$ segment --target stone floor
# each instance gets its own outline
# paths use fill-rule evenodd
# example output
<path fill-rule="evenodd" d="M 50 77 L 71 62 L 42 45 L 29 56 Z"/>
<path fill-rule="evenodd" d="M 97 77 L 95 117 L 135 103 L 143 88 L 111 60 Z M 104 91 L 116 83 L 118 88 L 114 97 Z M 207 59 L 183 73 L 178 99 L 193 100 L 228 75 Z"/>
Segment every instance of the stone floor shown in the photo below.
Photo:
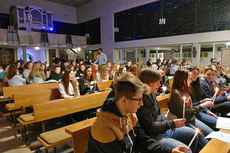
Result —
<path fill-rule="evenodd" d="M 29 148 L 25 145 L 25 143 L 22 139 L 20 133 L 19 135 L 17 130 L 12 128 L 9 121 L 4 117 L 0 117 L 0 153 L 32 153 Z M 57 153 L 73 153 L 73 148 L 72 148 L 67 145 L 57 146 Z M 36 138 L 39 134 L 41 130 L 40 129 L 39 124 L 32 129 L 32 132 L 34 132 L 30 135 L 33 135 L 32 139 L 32 143 L 34 143 L 36 142 Z M 40 149 L 42 150 L 40 151 L 45 152 L 45 149 L 43 148 Z M 53 152 L 53 149 L 50 149 L 49 152 Z"/>

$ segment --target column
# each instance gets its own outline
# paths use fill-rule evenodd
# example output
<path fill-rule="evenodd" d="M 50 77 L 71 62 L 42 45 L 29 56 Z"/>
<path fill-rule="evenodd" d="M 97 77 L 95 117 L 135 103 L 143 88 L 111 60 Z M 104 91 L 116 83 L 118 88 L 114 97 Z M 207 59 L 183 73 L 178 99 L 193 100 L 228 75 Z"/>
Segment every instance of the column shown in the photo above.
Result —
<path fill-rule="evenodd" d="M 50 65 L 49 56 L 49 49 L 47 48 L 45 48 L 45 61 L 46 65 Z"/>
<path fill-rule="evenodd" d="M 23 51 L 23 57 L 24 63 L 27 63 L 27 58 L 26 51 L 26 47 L 24 47 L 26 46 L 22 47 Z"/>
<path fill-rule="evenodd" d="M 180 45 L 180 59 L 182 62 L 183 58 L 183 45 Z"/>
<path fill-rule="evenodd" d="M 156 51 L 156 62 L 158 58 L 158 52 L 159 48 L 157 48 Z"/>
<path fill-rule="evenodd" d="M 136 48 L 135 51 L 136 63 L 138 62 L 138 48 Z"/>
<path fill-rule="evenodd" d="M 19 54 L 19 48 L 14 48 L 14 57 L 15 61 L 16 61 L 20 59 Z"/>
<path fill-rule="evenodd" d="M 213 43 L 213 47 L 212 58 L 216 57 L 215 56 L 216 49 L 216 45 L 217 44 Z"/>
<path fill-rule="evenodd" d="M 147 47 L 145 47 L 146 56 L 145 57 L 143 60 L 143 64 L 146 64 L 150 57 L 150 49 Z"/>
<path fill-rule="evenodd" d="M 56 48 L 56 58 L 59 58 L 60 57 L 59 52 L 58 48 L 57 50 Z"/>
<path fill-rule="evenodd" d="M 196 43 L 193 43 L 193 47 L 195 47 L 197 52 L 196 55 L 196 57 L 193 56 L 193 52 L 191 55 L 192 55 L 192 64 L 198 66 L 199 68 L 200 64 L 200 56 L 201 48 L 201 44 L 198 43 L 198 42 L 194 42 Z M 192 50 L 194 50 L 193 48 Z"/>

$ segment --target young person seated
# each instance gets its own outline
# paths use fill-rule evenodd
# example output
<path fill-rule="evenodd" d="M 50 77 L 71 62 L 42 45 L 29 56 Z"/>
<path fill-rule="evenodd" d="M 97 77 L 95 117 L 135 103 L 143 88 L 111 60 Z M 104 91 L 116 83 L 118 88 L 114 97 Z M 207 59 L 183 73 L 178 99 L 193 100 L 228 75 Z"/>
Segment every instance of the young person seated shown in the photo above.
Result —
<path fill-rule="evenodd" d="M 90 66 L 86 66 L 82 79 L 81 77 L 79 82 L 80 94 L 83 95 L 92 93 L 100 91 L 99 90 L 96 83 L 96 79 L 92 74 L 92 67 Z"/>
<path fill-rule="evenodd" d="M 104 103 L 101 109 L 97 110 L 97 118 L 95 122 L 91 128 L 89 136 L 88 149 L 88 153 L 145 153 L 184 153 L 187 147 L 183 146 L 179 146 L 173 149 L 169 148 L 146 135 L 140 126 L 139 126 L 137 118 L 135 114 L 140 107 L 143 106 L 142 98 L 142 94 L 147 91 L 148 87 L 141 82 L 138 78 L 131 74 L 125 74 L 120 77 L 114 81 L 114 91 L 111 92 Z"/>
<path fill-rule="evenodd" d="M 130 60 L 128 60 L 125 66 L 126 67 L 126 71 L 128 71 L 132 64 L 132 61 Z"/>
<path fill-rule="evenodd" d="M 62 97 L 65 98 L 71 98 L 75 96 L 80 96 L 78 84 L 76 80 L 74 78 L 74 74 L 72 70 L 66 69 L 64 72 L 63 77 L 60 83 L 59 84 L 59 90 L 61 94 Z"/>
<path fill-rule="evenodd" d="M 19 73 L 17 68 L 15 64 L 14 64 L 10 65 L 10 66 L 8 70 L 7 77 L 9 86 L 18 86 L 26 84 L 26 79 L 22 78 L 22 77 Z"/>
<path fill-rule="evenodd" d="M 156 98 L 156 94 L 161 84 L 160 83 L 162 76 L 159 71 L 150 69 L 142 69 L 139 74 L 139 78 L 142 82 L 150 87 L 151 91 L 151 93 L 147 95 L 143 95 L 143 105 L 137 112 L 137 114 L 138 120 L 141 126 L 144 130 L 146 134 L 163 144 L 171 148 L 174 148 L 180 145 L 182 145 L 189 144 L 195 133 L 195 130 L 189 127 L 185 126 L 185 122 L 186 120 L 182 118 L 179 119 L 169 120 L 161 113 L 159 104 Z M 195 151 L 197 144 L 197 138 L 196 138 L 191 147 L 193 151 Z"/>
<path fill-rule="evenodd" d="M 191 87 L 192 77 L 192 73 L 187 70 L 180 69 L 182 70 L 177 70 L 174 76 L 174 80 L 172 88 L 170 100 L 168 104 L 169 111 L 167 115 L 168 119 L 173 119 L 186 117 L 186 125 L 190 127 L 195 128 L 195 127 L 200 129 L 199 138 L 198 136 L 199 143 L 202 147 L 206 145 L 209 141 L 203 136 L 206 136 L 212 132 L 213 132 L 213 130 L 205 124 L 196 118 L 195 117 L 195 116 L 198 112 L 204 108 L 209 107 L 213 107 L 214 103 L 212 103 L 214 102 L 209 100 L 196 106 L 192 106 L 192 102 L 191 98 L 189 94 L 190 93 L 189 88 Z M 185 110 L 184 107 L 184 103 L 185 105 Z"/>
<path fill-rule="evenodd" d="M 199 105 L 204 102 L 208 100 L 214 101 L 212 99 L 206 98 L 205 100 L 204 94 L 203 96 L 202 90 L 200 86 L 199 71 L 199 69 L 198 68 L 194 66 L 190 66 L 189 69 L 190 72 L 192 72 L 192 81 L 191 85 L 190 94 L 192 101 L 192 105 L 195 106 Z M 207 125 L 213 129 L 215 129 L 216 122 L 217 120 L 217 116 L 207 108 L 203 108 L 203 109 L 199 111 L 196 115 L 196 118 L 203 122 Z"/>
<path fill-rule="evenodd" d="M 27 79 L 28 79 L 30 73 L 33 67 L 33 63 L 31 62 L 27 62 L 25 66 L 25 69 L 23 70 L 23 74 L 22 72 L 24 78 Z"/>
<path fill-rule="evenodd" d="M 107 65 L 100 65 L 99 68 L 99 70 L 96 76 L 97 77 L 97 81 L 100 82 L 110 81 L 109 80 L 109 73 Z"/>
<path fill-rule="evenodd" d="M 81 64 L 80 66 L 79 64 L 79 68 L 77 72 L 76 73 L 76 77 L 82 77 L 84 73 L 85 69 L 85 65 Z"/>
<path fill-rule="evenodd" d="M 41 67 L 41 63 L 39 62 L 35 62 L 33 65 L 32 71 L 30 73 L 28 78 L 28 82 L 31 84 L 36 84 L 43 83 L 46 78 L 45 76 L 46 76 L 44 72 Z"/>
<path fill-rule="evenodd" d="M 161 72 L 162 77 L 160 81 L 160 87 L 159 87 L 157 95 L 163 94 L 167 94 L 170 93 L 171 87 L 170 89 L 169 79 L 165 73 L 166 72 L 166 68 L 165 67 L 161 67 L 159 70 L 160 74 Z M 164 86 L 165 90 L 163 88 Z"/>
<path fill-rule="evenodd" d="M 215 89 L 216 87 L 214 81 L 216 74 L 216 67 L 214 65 L 210 65 L 206 67 L 204 71 L 204 75 L 200 80 L 200 85 L 205 99 L 206 98 L 213 98 L 213 97 L 215 93 Z M 222 96 L 220 96 L 215 98 L 214 103 L 215 104 L 213 108 L 211 110 L 214 112 L 221 113 L 221 116 L 226 116 L 230 111 L 230 95 L 226 94 Z"/>
<path fill-rule="evenodd" d="M 0 74 L 0 79 L 3 79 L 4 75 L 4 73 L 7 77 L 7 73 L 9 68 L 9 64 L 5 64 L 2 66 L 3 70 Z"/>
<path fill-rule="evenodd" d="M 51 72 L 51 73 L 48 79 L 46 80 L 54 80 L 58 81 L 62 79 L 61 68 L 60 66 L 54 66 L 54 70 L 52 71 Z"/>

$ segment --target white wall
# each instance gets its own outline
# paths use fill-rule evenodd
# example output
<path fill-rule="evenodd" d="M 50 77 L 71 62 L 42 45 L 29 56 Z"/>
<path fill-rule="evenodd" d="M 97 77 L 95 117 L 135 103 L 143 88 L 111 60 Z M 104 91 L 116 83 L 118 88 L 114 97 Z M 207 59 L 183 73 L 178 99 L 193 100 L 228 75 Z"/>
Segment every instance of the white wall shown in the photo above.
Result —
<path fill-rule="evenodd" d="M 134 47 L 151 46 L 165 45 L 174 44 L 196 44 L 202 42 L 230 41 L 230 30 L 226 31 L 214 32 L 204 33 L 185 35 L 166 37 L 138 40 L 132 41 L 118 42 L 114 42 L 113 26 L 114 24 L 114 13 L 131 8 L 142 5 L 148 3 L 156 1 L 157 0 L 99 0 L 93 0 L 77 8 L 77 17 L 78 23 L 84 22 L 93 19 L 100 17 L 101 19 L 101 44 L 97 45 L 90 45 L 90 49 L 103 48 L 107 55 L 108 59 L 112 61 L 113 57 L 113 51 L 114 49 Z"/>
<path fill-rule="evenodd" d="M 54 16 L 54 20 L 57 21 L 71 23 L 77 24 L 77 17 L 76 8 L 74 7 L 60 4 L 49 1 L 39 0 L 0 0 L 0 13 L 10 14 L 10 7 L 13 6 L 17 5 L 24 6 L 31 5 L 40 7 L 47 11 L 49 11 L 53 12 Z"/>

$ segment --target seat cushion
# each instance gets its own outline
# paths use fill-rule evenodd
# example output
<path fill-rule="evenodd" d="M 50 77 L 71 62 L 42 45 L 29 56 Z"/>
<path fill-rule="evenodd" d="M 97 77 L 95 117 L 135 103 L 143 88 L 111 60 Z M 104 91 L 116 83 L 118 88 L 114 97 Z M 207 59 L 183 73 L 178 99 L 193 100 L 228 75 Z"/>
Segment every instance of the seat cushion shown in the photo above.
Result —
<path fill-rule="evenodd" d="M 13 103 L 10 103 L 6 104 L 6 107 L 9 108 L 14 108 L 15 106 L 15 104 Z"/>
<path fill-rule="evenodd" d="M 41 134 L 40 135 L 41 138 L 49 144 L 53 144 L 66 139 L 71 138 L 71 135 L 65 132 L 65 128 L 68 126 L 57 129 L 45 132 Z"/>
<path fill-rule="evenodd" d="M 33 121 L 34 120 L 34 116 L 33 113 L 30 113 L 28 114 L 19 115 L 21 116 L 19 118 L 25 122 Z"/>

